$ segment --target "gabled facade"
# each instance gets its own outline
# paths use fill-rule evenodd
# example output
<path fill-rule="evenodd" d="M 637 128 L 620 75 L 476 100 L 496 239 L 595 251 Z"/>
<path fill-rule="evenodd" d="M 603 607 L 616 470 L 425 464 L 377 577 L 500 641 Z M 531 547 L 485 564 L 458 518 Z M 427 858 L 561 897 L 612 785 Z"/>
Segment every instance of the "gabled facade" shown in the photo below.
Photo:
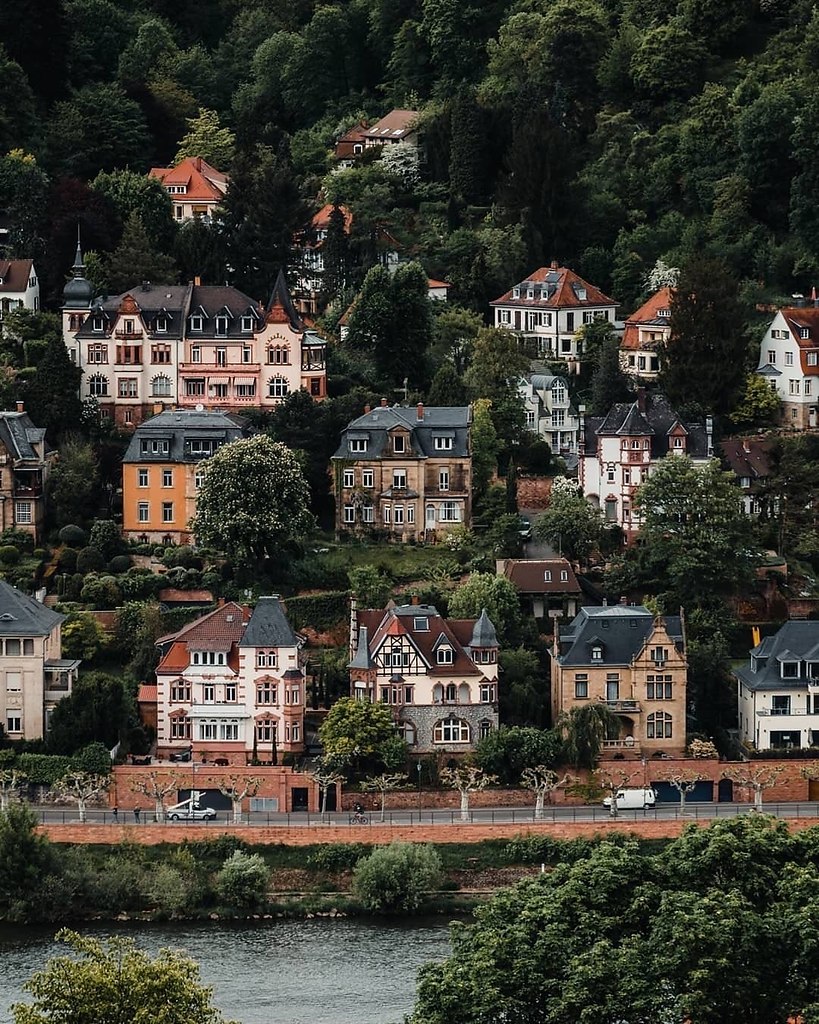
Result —
<path fill-rule="evenodd" d="M 158 641 L 160 661 L 156 671 L 157 689 L 157 756 L 164 757 L 191 747 L 195 760 L 220 760 L 243 765 L 254 759 L 265 763 L 281 763 L 282 754 L 298 755 L 304 750 L 304 710 L 306 681 L 300 652 L 303 641 L 291 628 L 278 597 L 261 597 L 254 609 L 230 601 L 192 623 Z"/>
<path fill-rule="evenodd" d="M 45 516 L 45 496 L 48 477 L 57 454 L 47 445 L 44 428 L 36 427 L 24 409 L 23 402 L 18 402 L 16 412 L 0 412 L 0 530 L 15 529 L 33 535 L 36 543 L 40 539 Z"/>
<path fill-rule="evenodd" d="M 379 532 L 394 540 L 434 539 L 458 524 L 469 526 L 471 519 L 472 468 L 470 439 L 471 407 L 391 407 L 383 400 L 382 405 L 351 422 L 343 432 L 340 445 L 332 459 L 336 508 L 336 529 L 339 534 L 367 534 Z"/>
<path fill-rule="evenodd" d="M 536 373 L 520 380 L 518 391 L 524 404 L 527 429 L 537 434 L 548 442 L 553 452 L 565 456 L 576 456 L 578 452 L 580 423 L 579 412 L 570 402 L 568 384 L 566 377 Z"/>
<path fill-rule="evenodd" d="M 756 372 L 766 380 L 781 400 L 781 424 L 796 430 L 812 429 L 819 426 L 819 309 L 819 300 L 810 306 L 783 308 L 776 314 L 761 343 L 759 365 Z"/>
<path fill-rule="evenodd" d="M 92 300 L 79 246 L 71 280 L 66 286 L 62 313 L 64 338 L 71 359 L 82 368 L 81 397 L 97 399 L 101 415 L 128 430 L 164 408 L 183 407 L 239 411 L 252 407 L 271 408 L 302 387 L 317 401 L 326 397 L 325 342 L 313 331 L 307 329 L 294 308 L 283 274 L 279 275 L 266 308 L 235 288 L 192 283 L 184 286 L 152 285 L 147 282 L 120 296 Z"/>
<path fill-rule="evenodd" d="M 413 110 L 394 109 L 363 132 L 365 148 L 378 147 L 405 143 L 418 146 L 418 112 Z"/>
<path fill-rule="evenodd" d="M 540 619 L 560 619 L 573 618 L 579 610 L 581 597 L 580 586 L 571 563 L 562 556 L 548 559 L 501 559 L 495 564 L 498 574 L 503 575 L 514 585 L 526 610 L 533 616 Z"/>
<path fill-rule="evenodd" d="M 8 260 L 0 258 L 0 336 L 3 332 L 5 315 L 14 310 L 19 309 L 40 310 L 40 284 L 33 261 L 28 259 Z"/>
<path fill-rule="evenodd" d="M 61 644 L 61 628 L 66 616 L 55 612 L 5 582 L 0 580 L 0 699 L 3 705 L 2 725 L 8 738 L 14 740 L 40 740 L 47 734 L 51 711 L 62 698 L 70 695 L 77 678 L 80 660 L 62 659 Z"/>
<path fill-rule="evenodd" d="M 186 544 L 193 540 L 189 524 L 196 510 L 197 494 L 202 481 L 201 463 L 226 444 L 248 435 L 247 422 L 234 415 L 212 411 L 178 410 L 164 412 L 143 422 L 134 432 L 123 459 L 123 536 L 144 543 L 167 544 Z"/>
<path fill-rule="evenodd" d="M 549 267 L 541 267 L 491 303 L 494 326 L 512 330 L 523 339 L 534 354 L 550 359 L 563 359 L 570 363 L 578 363 L 582 355 L 582 342 L 575 336 L 579 328 L 598 319 L 605 319 L 614 324 L 617 303 L 566 267 L 561 267 L 554 260 Z"/>
<path fill-rule="evenodd" d="M 179 222 L 200 218 L 211 219 L 214 211 L 222 202 L 229 186 L 229 177 L 210 165 L 201 157 L 187 157 L 171 168 L 154 167 L 150 169 L 149 176 L 161 182 L 173 203 L 174 219 Z"/>
<path fill-rule="evenodd" d="M 554 721 L 563 712 L 597 701 L 602 702 L 616 715 L 620 723 L 619 735 L 610 737 L 602 744 L 605 752 L 631 751 L 644 756 L 659 752 L 671 753 L 684 751 L 686 743 L 686 708 L 687 662 L 685 635 L 681 616 L 655 616 L 643 606 L 618 606 L 582 609 L 569 626 L 556 631 L 552 662 L 552 712 Z"/>
<path fill-rule="evenodd" d="M 713 424 L 710 416 L 703 422 L 683 421 L 662 395 L 648 396 L 639 388 L 636 402 L 614 405 L 606 416 L 585 417 L 581 406 L 581 435 L 578 471 L 579 483 L 585 496 L 604 511 L 606 521 L 621 526 L 627 540 L 633 540 L 639 529 L 639 522 L 633 511 L 634 494 L 658 461 L 670 454 L 687 455 L 697 464 L 705 464 L 713 455 Z"/>
<path fill-rule="evenodd" d="M 743 493 L 743 504 L 746 515 L 757 516 L 763 511 L 762 493 L 772 470 L 773 441 L 764 438 L 749 437 L 721 441 L 723 460 L 729 467 Z"/>
<path fill-rule="evenodd" d="M 496 631 L 485 610 L 477 620 L 445 620 L 434 606 L 417 604 L 395 607 L 392 603 L 384 610 L 357 611 L 353 602 L 350 635 L 350 674 L 351 696 L 358 700 L 384 703 L 392 709 L 397 728 L 414 753 L 470 752 L 479 740 L 498 727 L 498 643 Z"/>
<path fill-rule="evenodd" d="M 819 747 L 819 621 L 791 621 L 784 624 L 775 635 L 764 638 L 750 653 L 749 664 L 733 670 L 737 683 L 739 735 L 741 742 L 760 751 Z"/>
<path fill-rule="evenodd" d="M 670 336 L 670 322 L 672 287 L 663 287 L 653 294 L 642 306 L 626 319 L 620 347 L 621 366 L 626 373 L 647 381 L 656 380 L 659 374 L 661 362 L 661 353 L 666 345 Z"/>
<path fill-rule="evenodd" d="M 340 166 L 345 167 L 353 166 L 357 158 L 362 155 L 366 146 L 366 133 L 368 126 L 366 121 L 360 121 L 341 135 L 336 141 L 334 148 L 334 155 Z"/>

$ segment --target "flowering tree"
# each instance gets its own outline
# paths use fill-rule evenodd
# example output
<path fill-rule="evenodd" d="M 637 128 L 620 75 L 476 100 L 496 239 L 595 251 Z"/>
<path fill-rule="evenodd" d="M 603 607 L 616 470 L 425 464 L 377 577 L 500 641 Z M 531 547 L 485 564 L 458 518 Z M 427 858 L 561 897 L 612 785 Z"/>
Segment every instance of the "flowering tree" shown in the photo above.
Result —
<path fill-rule="evenodd" d="M 264 434 L 226 444 L 204 463 L 204 479 L 197 497 L 197 511 L 190 525 L 199 543 L 222 550 L 233 559 L 245 563 L 274 556 L 283 543 L 305 536 L 315 524 L 309 509 L 309 489 L 295 454 L 284 445 Z"/>
<path fill-rule="evenodd" d="M 380 821 L 385 821 L 385 808 L 386 792 L 393 791 L 399 789 L 408 782 L 405 774 L 391 774 L 383 773 L 360 783 L 362 791 L 379 792 L 381 797 Z"/>
<path fill-rule="evenodd" d="M 460 816 L 462 821 L 469 821 L 469 799 L 471 793 L 480 791 L 497 781 L 497 776 L 484 773 L 483 769 L 474 766 L 462 765 L 457 767 L 443 769 L 440 774 L 441 780 L 446 784 L 459 791 L 461 800 L 460 807 Z"/>
<path fill-rule="evenodd" d="M 722 778 L 729 779 L 753 793 L 755 810 L 762 813 L 764 791 L 776 785 L 778 778 L 784 770 L 784 766 L 777 766 L 755 765 L 749 763 L 725 769 L 722 774 Z"/>
<path fill-rule="evenodd" d="M 233 820 L 235 824 L 241 823 L 242 807 L 242 801 L 247 797 L 256 796 L 262 784 L 262 779 L 258 777 L 236 774 L 225 777 L 215 777 L 210 780 L 218 788 L 220 792 L 231 800 L 233 813 Z"/>
<path fill-rule="evenodd" d="M 645 278 L 645 285 L 647 289 L 653 293 L 664 287 L 668 287 L 675 288 L 678 283 L 680 273 L 679 268 L 670 266 L 661 259 L 657 259 L 652 269 Z"/>
<path fill-rule="evenodd" d="M 556 772 L 542 765 L 525 768 L 521 775 L 521 784 L 535 793 L 535 820 L 543 819 L 545 800 L 549 794 L 559 788 L 575 781 L 575 777 L 569 774 L 560 777 Z"/>
<path fill-rule="evenodd" d="M 671 769 L 663 774 L 662 778 L 677 790 L 680 796 L 680 813 L 685 814 L 686 799 L 688 794 L 692 792 L 700 780 L 700 775 L 695 771 L 683 769 Z"/>
<path fill-rule="evenodd" d="M 163 822 L 165 818 L 165 799 L 169 794 L 178 790 L 182 780 L 178 774 L 174 773 L 169 774 L 153 772 L 149 772 L 133 780 L 129 785 L 132 791 L 146 796 L 153 800 L 155 805 L 155 817 L 157 822 Z"/>
<path fill-rule="evenodd" d="M 539 539 L 547 541 L 572 560 L 581 560 L 589 554 L 600 539 L 603 527 L 603 514 L 588 502 L 575 482 L 565 477 L 556 477 L 553 482 L 548 509 L 535 520 L 534 531 Z"/>
<path fill-rule="evenodd" d="M 5 768 L 0 770 L 0 810 L 5 811 L 8 809 L 9 803 L 11 796 L 19 793 L 22 784 L 27 777 L 25 773 L 15 768 Z"/>
<path fill-rule="evenodd" d="M 418 147 L 409 143 L 398 143 L 385 146 L 380 159 L 382 167 L 389 173 L 394 175 L 400 179 L 404 187 L 409 189 L 419 184 L 420 180 L 420 172 Z"/>
<path fill-rule="evenodd" d="M 716 746 L 712 740 L 692 739 L 688 746 L 688 752 L 690 757 L 698 759 L 703 759 L 718 758 L 719 754 Z"/>
<path fill-rule="evenodd" d="M 110 777 L 81 771 L 70 771 L 57 781 L 55 788 L 56 793 L 62 798 L 76 803 L 78 807 L 79 822 L 85 823 L 87 818 L 87 803 L 108 790 L 111 783 Z"/>

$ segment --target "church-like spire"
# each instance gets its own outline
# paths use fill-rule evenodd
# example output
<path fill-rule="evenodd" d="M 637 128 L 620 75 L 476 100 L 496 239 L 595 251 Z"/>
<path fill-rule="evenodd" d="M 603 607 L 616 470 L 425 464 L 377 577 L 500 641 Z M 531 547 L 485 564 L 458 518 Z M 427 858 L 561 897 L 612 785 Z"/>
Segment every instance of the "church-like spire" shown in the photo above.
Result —
<path fill-rule="evenodd" d="M 89 309 L 93 298 L 93 289 L 91 283 L 85 278 L 85 267 L 81 245 L 80 225 L 78 221 L 77 228 L 77 244 L 75 258 L 72 268 L 72 278 L 66 283 L 63 293 L 63 309 Z"/>

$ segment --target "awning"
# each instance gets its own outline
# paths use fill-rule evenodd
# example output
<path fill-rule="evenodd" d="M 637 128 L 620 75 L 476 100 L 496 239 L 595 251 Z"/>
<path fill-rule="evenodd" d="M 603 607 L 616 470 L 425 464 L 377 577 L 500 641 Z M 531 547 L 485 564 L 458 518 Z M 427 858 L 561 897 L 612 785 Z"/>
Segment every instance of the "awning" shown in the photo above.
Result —
<path fill-rule="evenodd" d="M 256 378 L 252 377 L 234 377 L 234 384 L 237 386 L 254 386 L 256 383 Z"/>
<path fill-rule="evenodd" d="M 209 386 L 218 385 L 225 385 L 229 384 L 229 377 L 208 377 L 208 382 Z"/>

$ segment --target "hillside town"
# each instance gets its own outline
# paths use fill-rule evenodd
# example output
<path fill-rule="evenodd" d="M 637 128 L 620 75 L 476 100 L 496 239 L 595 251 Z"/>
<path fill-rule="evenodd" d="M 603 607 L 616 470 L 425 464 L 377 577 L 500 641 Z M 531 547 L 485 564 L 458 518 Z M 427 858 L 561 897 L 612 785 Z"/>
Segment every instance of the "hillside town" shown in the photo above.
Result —
<path fill-rule="evenodd" d="M 812 847 L 819 805 L 819 257 L 810 103 L 817 88 L 818 11 L 812 2 L 678 0 L 666 6 L 625 0 L 304 3 L 17 0 L 0 52 L 0 924 L 54 924 L 127 913 L 153 920 L 466 913 L 489 899 L 493 908 L 422 973 L 412 1024 L 475 1024 L 490 1017 L 559 1021 L 808 1024 L 819 1019 L 815 951 L 797 945 L 819 911 Z M 755 987 L 753 1015 L 741 996 L 702 991 L 693 959 L 665 972 L 657 991 L 638 990 L 629 942 L 647 963 L 691 932 L 716 963 L 747 942 L 748 962 L 788 955 L 799 966 L 770 1000 Z M 517 967 L 505 978 L 499 950 L 518 920 L 539 922 L 509 961 L 537 943 L 538 1004 Z M 586 895 L 598 886 L 614 909 L 582 937 Z M 609 997 L 586 956 L 607 963 L 630 996 Z M 90 961 L 121 954 L 80 935 L 65 940 Z M 18 894 L 6 850 L 33 866 Z M 675 921 L 664 939 L 644 908 L 657 904 Z M 740 845 L 717 873 L 704 846 Z M 709 932 L 725 904 L 744 930 Z M 762 864 L 756 889 L 742 872 Z"/>

